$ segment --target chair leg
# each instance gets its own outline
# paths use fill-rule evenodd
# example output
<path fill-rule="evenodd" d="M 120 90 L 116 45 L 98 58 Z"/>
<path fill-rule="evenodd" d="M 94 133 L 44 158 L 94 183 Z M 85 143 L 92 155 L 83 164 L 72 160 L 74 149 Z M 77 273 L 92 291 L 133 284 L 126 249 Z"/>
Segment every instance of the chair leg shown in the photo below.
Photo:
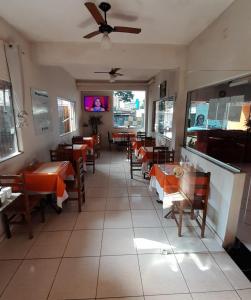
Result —
<path fill-rule="evenodd" d="M 182 226 L 183 216 L 183 202 L 181 201 L 179 205 L 179 219 L 178 232 L 178 236 L 181 237 Z"/>
<path fill-rule="evenodd" d="M 11 233 L 9 223 L 8 217 L 4 212 L 2 215 L 2 220 L 4 229 L 6 236 L 6 238 L 9 238 L 7 239 L 11 238 Z"/>
<path fill-rule="evenodd" d="M 95 162 L 93 162 L 93 175 L 95 172 Z"/>
<path fill-rule="evenodd" d="M 27 223 L 28 233 L 29 239 L 32 239 L 33 237 L 33 232 L 32 228 L 31 217 L 30 212 L 26 212 L 25 215 L 25 219 Z"/>
<path fill-rule="evenodd" d="M 206 219 L 207 209 L 205 208 L 204 207 L 202 220 L 201 229 L 201 238 L 204 238 L 205 232 Z"/>

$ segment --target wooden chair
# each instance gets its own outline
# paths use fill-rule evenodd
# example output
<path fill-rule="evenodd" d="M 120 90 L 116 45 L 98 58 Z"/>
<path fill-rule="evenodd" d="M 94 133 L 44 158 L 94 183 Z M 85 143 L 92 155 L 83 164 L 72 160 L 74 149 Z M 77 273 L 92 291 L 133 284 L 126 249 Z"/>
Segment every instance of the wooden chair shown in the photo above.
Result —
<path fill-rule="evenodd" d="M 95 154 L 94 152 L 90 152 L 88 153 L 87 151 L 86 158 L 86 165 L 88 166 L 92 166 L 93 170 L 93 175 L 95 172 Z"/>
<path fill-rule="evenodd" d="M 185 172 L 180 181 L 180 189 L 178 193 L 174 193 L 181 199 L 177 199 L 172 200 L 172 193 L 170 196 L 172 201 L 172 205 L 171 214 L 175 220 L 178 226 L 178 235 L 181 236 L 182 226 L 182 222 L 184 210 L 189 208 L 191 217 L 193 220 L 195 217 L 194 211 L 196 210 L 198 211 L 202 210 L 201 223 L 199 220 L 199 213 L 196 217 L 196 220 L 201 229 L 201 238 L 204 238 L 208 201 L 209 190 L 210 184 L 210 173 L 198 172 L 199 171 L 191 172 Z M 176 215 L 177 211 L 179 215 L 179 221 L 176 216 Z"/>
<path fill-rule="evenodd" d="M 112 146 L 113 143 L 114 145 L 113 138 L 112 140 L 109 130 L 108 132 L 108 138 L 109 150 L 111 151 L 112 150 L 111 146 Z"/>
<path fill-rule="evenodd" d="M 146 138 L 146 132 L 144 132 L 138 131 L 137 134 L 137 138 L 138 140 L 142 140 Z"/>
<path fill-rule="evenodd" d="M 153 164 L 161 164 L 170 163 L 174 162 L 174 157 L 175 153 L 172 149 L 170 152 L 168 147 L 161 146 L 157 146 L 159 147 L 154 146 L 153 149 Z"/>
<path fill-rule="evenodd" d="M 57 161 L 70 161 L 76 171 L 76 165 L 75 161 L 73 157 L 73 148 L 71 149 L 66 149 L 63 147 L 61 147 L 56 150 L 50 150 L 50 158 L 52 162 Z"/>
<path fill-rule="evenodd" d="M 133 179 L 133 172 L 136 171 L 142 171 L 142 160 L 136 157 L 132 148 L 131 142 L 129 140 L 128 145 L 128 150 L 130 162 L 130 171 L 131 179 Z"/>
<path fill-rule="evenodd" d="M 32 212 L 35 207 L 39 207 L 41 211 L 41 221 L 43 222 L 45 221 L 44 208 L 40 195 L 29 195 L 25 187 L 25 177 L 22 175 L 0 175 L 0 186 L 11 187 L 13 193 L 19 193 L 19 195 L 12 201 L 4 206 L 2 210 L 2 215 L 5 232 L 7 238 L 11 238 L 10 224 L 16 224 L 23 223 L 23 221 L 26 221 L 28 229 L 28 235 L 30 239 L 33 238 L 33 234 L 31 216 Z M 22 217 L 21 221 L 17 219 L 19 215 Z"/>
<path fill-rule="evenodd" d="M 65 181 L 66 183 L 66 191 L 70 193 L 68 199 L 74 201 L 78 201 L 78 209 L 80 213 L 82 210 L 82 205 L 85 201 L 85 192 L 84 175 L 83 160 L 81 156 L 76 162 L 76 177 L 74 181 Z M 78 196 L 71 196 L 72 193 L 76 194 Z"/>
<path fill-rule="evenodd" d="M 149 137 L 145 137 L 145 140 L 144 138 L 143 143 L 144 147 L 152 147 L 150 146 L 154 147 L 156 142 L 155 138 Z"/>
<path fill-rule="evenodd" d="M 73 136 L 72 139 L 72 144 L 84 144 L 83 136 Z"/>
<path fill-rule="evenodd" d="M 96 136 L 96 142 L 95 140 L 94 151 L 97 159 L 98 158 L 100 157 L 101 145 L 101 134 L 98 133 Z"/>

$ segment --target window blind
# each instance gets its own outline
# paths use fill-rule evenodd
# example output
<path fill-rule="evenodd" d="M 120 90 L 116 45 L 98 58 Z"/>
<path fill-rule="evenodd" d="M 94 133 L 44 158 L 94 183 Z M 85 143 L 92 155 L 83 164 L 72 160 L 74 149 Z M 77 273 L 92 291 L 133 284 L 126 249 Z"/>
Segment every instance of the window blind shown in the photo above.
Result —
<path fill-rule="evenodd" d="M 4 80 L 5 81 L 10 82 L 10 79 L 7 64 L 5 53 L 4 44 L 3 40 L 0 40 L 0 80 Z"/>

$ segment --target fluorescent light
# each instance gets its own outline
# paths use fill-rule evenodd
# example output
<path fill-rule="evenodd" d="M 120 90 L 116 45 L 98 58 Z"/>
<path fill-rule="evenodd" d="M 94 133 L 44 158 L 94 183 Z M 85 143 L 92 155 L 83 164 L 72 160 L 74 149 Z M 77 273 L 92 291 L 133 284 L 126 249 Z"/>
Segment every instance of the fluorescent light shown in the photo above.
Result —
<path fill-rule="evenodd" d="M 249 80 L 247 79 L 242 79 L 244 80 L 233 81 L 229 83 L 229 87 L 233 87 L 241 85 L 248 84 L 249 82 Z"/>

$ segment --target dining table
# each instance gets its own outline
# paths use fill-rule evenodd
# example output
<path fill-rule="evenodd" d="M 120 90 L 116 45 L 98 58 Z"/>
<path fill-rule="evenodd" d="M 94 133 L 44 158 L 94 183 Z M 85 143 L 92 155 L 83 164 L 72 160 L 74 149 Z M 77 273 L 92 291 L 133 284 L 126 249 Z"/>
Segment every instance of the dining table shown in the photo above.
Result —
<path fill-rule="evenodd" d="M 137 155 L 140 160 L 141 158 L 142 164 L 142 171 L 143 173 L 147 171 L 148 167 L 148 164 L 151 162 L 153 162 L 153 146 L 147 147 L 143 146 L 139 148 L 138 153 Z"/>
<path fill-rule="evenodd" d="M 94 148 L 96 141 L 96 140 L 95 136 L 92 136 L 88 137 L 83 137 L 84 145 L 87 145 L 87 151 L 89 151 L 92 155 L 94 152 Z"/>
<path fill-rule="evenodd" d="M 57 161 L 55 162 L 47 162 L 39 163 L 31 167 L 28 167 L 22 170 L 23 175 L 24 174 L 26 189 L 29 193 L 49 194 L 56 193 L 57 205 L 58 207 L 62 208 L 62 204 L 68 197 L 66 190 L 66 186 L 64 180 L 69 179 L 73 179 L 75 174 L 72 164 L 68 161 Z"/>
<path fill-rule="evenodd" d="M 136 134 L 132 132 L 113 132 L 112 135 L 112 139 L 114 143 L 125 142 L 129 140 L 131 141 L 135 139 L 136 139 Z"/>
<path fill-rule="evenodd" d="M 68 145 L 64 147 L 64 150 L 68 151 L 72 151 L 73 153 L 73 160 L 76 161 L 81 157 L 83 158 L 83 166 L 85 171 L 87 170 L 86 163 L 86 158 L 88 147 L 88 145 L 84 144 L 73 144 L 72 146 Z"/>

